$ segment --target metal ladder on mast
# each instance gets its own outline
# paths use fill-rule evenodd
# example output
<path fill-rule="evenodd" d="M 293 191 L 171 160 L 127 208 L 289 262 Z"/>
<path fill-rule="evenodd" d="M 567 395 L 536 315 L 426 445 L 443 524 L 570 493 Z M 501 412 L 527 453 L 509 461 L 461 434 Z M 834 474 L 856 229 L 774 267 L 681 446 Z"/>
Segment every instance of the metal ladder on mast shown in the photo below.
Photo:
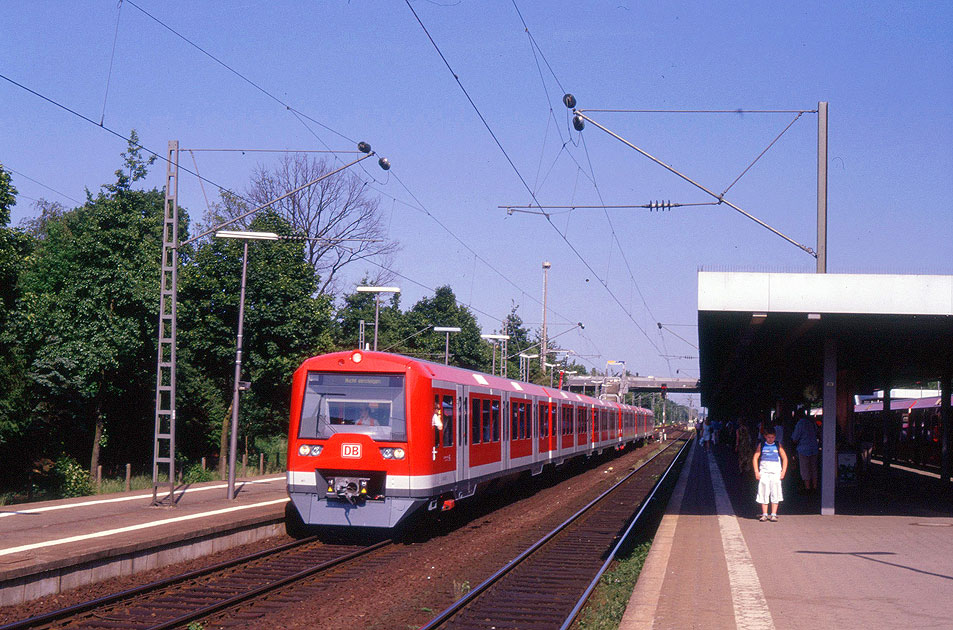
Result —
<path fill-rule="evenodd" d="M 167 173 L 165 190 L 163 236 L 160 287 L 157 364 L 153 473 L 153 494 L 152 505 L 174 505 L 175 475 L 176 358 L 176 319 L 178 248 L 178 141 L 169 141 L 167 157 Z M 160 487 L 168 485 L 168 493 L 160 496 Z M 160 480 L 160 473 L 163 468 L 167 475 L 165 481 Z"/>

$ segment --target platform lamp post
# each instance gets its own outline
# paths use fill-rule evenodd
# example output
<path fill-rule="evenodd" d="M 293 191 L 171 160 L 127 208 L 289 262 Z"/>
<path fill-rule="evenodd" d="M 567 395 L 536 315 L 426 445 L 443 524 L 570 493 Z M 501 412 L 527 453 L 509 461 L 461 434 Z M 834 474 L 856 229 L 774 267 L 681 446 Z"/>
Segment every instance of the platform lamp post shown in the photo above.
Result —
<path fill-rule="evenodd" d="M 397 287 L 358 286 L 356 290 L 359 292 L 364 292 L 375 293 L 375 322 L 374 343 L 373 350 L 377 352 L 378 340 L 379 308 L 380 297 L 380 293 L 399 293 L 401 288 Z"/>
<path fill-rule="evenodd" d="M 436 332 L 441 332 L 446 333 L 445 350 L 445 365 L 449 365 L 449 337 L 451 333 L 459 333 L 462 329 L 459 327 L 435 327 L 432 329 Z"/>
<path fill-rule="evenodd" d="M 520 380 L 525 382 L 528 381 L 528 369 L 529 361 L 540 356 L 537 354 L 531 354 L 519 353 L 520 363 Z"/>
<path fill-rule="evenodd" d="M 240 239 L 244 241 L 243 253 L 237 340 L 230 435 L 229 450 L 229 460 L 227 490 L 227 499 L 231 500 L 235 499 L 235 480 L 239 402 L 239 393 L 242 388 L 241 377 L 242 352 L 243 348 L 243 323 L 247 273 L 248 245 L 248 240 L 279 240 L 279 234 L 269 232 L 221 231 L 215 232 L 215 238 L 223 238 Z"/>
<path fill-rule="evenodd" d="M 493 350 L 492 369 L 491 374 L 496 375 L 496 351 L 498 342 L 502 341 L 503 346 L 502 355 L 503 358 L 502 363 L 505 367 L 507 353 L 507 342 L 510 337 L 509 335 L 501 334 L 481 334 L 481 338 L 487 340 L 492 344 Z M 501 372 L 505 378 L 505 368 Z"/>
<path fill-rule="evenodd" d="M 554 378 L 555 368 L 559 367 L 559 365 L 554 363 L 544 362 L 545 367 L 549 368 L 550 376 L 550 387 L 552 388 L 554 384 Z"/>

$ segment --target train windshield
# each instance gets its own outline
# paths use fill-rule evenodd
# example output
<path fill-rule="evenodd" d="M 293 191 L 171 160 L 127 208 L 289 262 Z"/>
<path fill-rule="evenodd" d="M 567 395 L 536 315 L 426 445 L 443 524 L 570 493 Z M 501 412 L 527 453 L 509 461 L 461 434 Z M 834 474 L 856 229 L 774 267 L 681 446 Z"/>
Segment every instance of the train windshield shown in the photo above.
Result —
<path fill-rule="evenodd" d="M 406 441 L 404 375 L 352 374 L 309 372 L 307 379 L 298 436 L 304 439 L 328 438 L 336 433 L 365 434 L 378 441 Z"/>

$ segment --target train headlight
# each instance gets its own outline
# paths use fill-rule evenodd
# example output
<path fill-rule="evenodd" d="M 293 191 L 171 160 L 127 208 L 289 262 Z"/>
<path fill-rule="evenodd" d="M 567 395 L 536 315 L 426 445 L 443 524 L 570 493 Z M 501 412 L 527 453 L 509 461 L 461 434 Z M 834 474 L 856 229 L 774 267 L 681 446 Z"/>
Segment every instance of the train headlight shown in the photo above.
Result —
<path fill-rule="evenodd" d="M 381 450 L 381 454 L 384 459 L 393 459 L 395 454 L 394 449 L 389 447 L 379 449 Z"/>
<path fill-rule="evenodd" d="M 404 459 L 405 455 L 405 450 L 399 447 L 394 449 L 393 454 L 394 458 L 397 459 Z"/>
<path fill-rule="evenodd" d="M 323 446 L 319 445 L 313 445 L 303 444 L 298 448 L 299 455 L 304 456 L 316 456 L 320 455 L 323 450 Z"/>
<path fill-rule="evenodd" d="M 310 445 L 304 444 L 302 444 L 299 448 L 298 453 L 302 456 L 306 456 L 310 455 L 311 449 Z"/>
<path fill-rule="evenodd" d="M 311 456 L 316 456 L 320 455 L 323 449 L 324 448 L 320 445 L 316 445 L 311 447 L 311 453 L 310 451 Z"/>
<path fill-rule="evenodd" d="M 356 351 L 352 353 L 351 358 L 354 363 L 359 363 L 363 360 L 363 356 L 361 352 L 360 351 Z"/>

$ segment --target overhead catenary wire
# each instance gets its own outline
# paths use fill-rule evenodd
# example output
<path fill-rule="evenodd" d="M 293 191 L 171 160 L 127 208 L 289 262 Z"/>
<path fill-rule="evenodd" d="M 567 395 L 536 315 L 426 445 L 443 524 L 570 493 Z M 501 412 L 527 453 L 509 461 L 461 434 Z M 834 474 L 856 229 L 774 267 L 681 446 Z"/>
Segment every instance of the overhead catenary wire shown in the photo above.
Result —
<path fill-rule="evenodd" d="M 540 205 L 538 199 L 490 126 L 447 59 L 408 0 L 404 1 L 452 76 L 492 138 L 519 179 L 536 204 Z M 615 302 L 629 318 L 659 355 L 661 350 L 626 308 L 613 291 L 609 288 L 608 284 L 596 271 L 591 264 L 552 222 L 551 218 L 547 216 L 546 218 L 552 229 L 556 231 L 574 254 L 603 286 Z"/>
<path fill-rule="evenodd" d="M 100 124 L 101 126 L 104 122 L 105 114 L 111 78 L 117 42 L 123 0 L 119 0 L 117 10 L 117 14 L 109 66 L 107 76 L 102 109 Z"/>
<path fill-rule="evenodd" d="M 789 113 L 793 114 L 818 113 L 818 109 L 806 110 L 792 109 L 764 110 L 750 110 L 742 109 L 724 110 L 706 109 L 702 110 L 658 109 L 614 109 L 578 108 L 574 111 L 581 113 L 586 112 L 609 113 L 658 113 L 681 114 L 776 114 Z"/>
<path fill-rule="evenodd" d="M 577 108 L 575 112 L 582 118 L 652 161 L 711 196 L 720 202 L 730 207 L 783 239 L 816 258 L 817 254 L 813 249 L 796 241 L 729 201 L 720 196 L 676 169 L 650 154 L 624 138 L 582 113 Z"/>
<path fill-rule="evenodd" d="M 200 46 L 158 18 L 141 7 L 132 0 L 124 0 L 143 14 L 154 21 L 177 37 L 181 39 L 224 68 L 247 83 L 266 96 L 283 106 L 288 110 L 293 110 L 290 105 L 223 61 Z M 357 141 L 321 122 L 311 119 L 314 123 L 319 125 L 326 130 L 356 145 Z"/>
<path fill-rule="evenodd" d="M 234 148 L 184 148 L 180 150 L 187 150 L 191 152 L 230 152 L 253 153 L 298 153 L 331 154 L 353 154 L 362 153 L 358 150 L 320 150 L 298 149 L 256 149 Z"/>
<path fill-rule="evenodd" d="M 1 78 L 27 92 L 87 122 L 100 128 L 114 136 L 120 138 L 136 148 L 144 151 L 148 154 L 157 158 L 166 163 L 172 162 L 164 155 L 152 150 L 138 142 L 134 143 L 130 138 L 114 130 L 103 124 L 99 124 L 88 117 L 65 105 L 32 89 L 21 83 L 5 75 L 0 74 Z M 180 244 L 180 248 L 210 234 L 219 229 L 244 218 L 276 202 L 283 198 L 291 195 L 314 183 L 316 180 L 295 189 L 284 195 L 252 210 L 203 232 L 197 236 Z M 206 182 L 214 186 L 219 190 L 233 195 L 237 198 L 246 202 L 251 203 L 248 199 L 221 185 L 207 178 L 200 175 L 197 170 L 193 171 L 182 165 L 178 165 L 178 168 L 194 176 L 201 182 Z M 374 264 L 392 273 L 424 288 L 435 293 L 435 289 L 413 280 L 366 257 L 367 262 Z M 245 77 L 207 52 L 180 35 L 176 32 L 178 36 L 218 62 L 224 67 L 244 78 Z M 288 105 L 287 109 L 297 117 L 301 116 L 314 123 L 333 131 L 325 125 L 315 120 L 311 117 L 296 110 Z M 336 170 L 326 174 L 322 175 L 319 179 L 329 176 L 363 160 L 376 154 L 371 153 L 359 159 Z M 495 321 L 505 322 L 505 319 L 501 319 L 491 314 L 476 308 L 470 306 L 471 309 Z M 150 14 L 146 14 L 151 18 L 169 30 L 175 32 L 175 31 L 160 21 Z M 325 144 L 309 126 L 305 125 L 312 134 L 327 147 L 326 142 Z M 349 152 L 334 151 L 328 148 L 328 153 L 335 154 L 335 158 L 340 160 L 336 153 L 351 153 Z M 263 92 L 264 90 L 249 80 L 245 79 L 250 83 Z M 496 272 L 509 281 L 501 272 L 493 268 Z M 141 11 L 142 9 L 129 0 L 131 4 Z M 192 149 L 193 151 L 198 150 L 221 150 L 219 149 Z M 349 139 L 345 135 L 335 132 L 339 136 Z M 433 215 L 424 209 L 427 214 L 436 220 Z M 447 231 L 453 234 L 450 230 L 441 224 Z M 462 306 L 467 306 L 460 302 L 458 299 L 458 303 Z M 405 201 L 397 200 L 409 206 Z M 480 261 L 487 262 L 481 256 Z M 402 184 L 409 194 L 409 189 Z M 423 210 L 423 205 L 417 200 L 421 207 Z M 564 315 L 558 315 L 567 320 Z M 510 281 L 514 286 L 519 287 Z M 208 204 L 207 195 L 206 200 Z"/>
<path fill-rule="evenodd" d="M 158 153 L 137 142 L 133 142 L 130 138 L 104 125 L 98 123 L 88 117 L 53 99 L 3 74 L 0 74 L 0 78 L 85 121 L 125 141 L 136 149 L 140 149 L 164 162 L 173 164 L 165 155 Z M 230 193 L 243 200 L 248 200 L 227 188 L 207 178 L 201 176 L 184 166 L 178 165 L 180 169 L 214 186 L 220 190 Z"/>
<path fill-rule="evenodd" d="M 5 167 L 6 170 L 32 182 L 77 204 L 81 205 L 84 203 L 43 183 L 18 171 L 11 168 Z M 25 195 L 17 195 L 21 197 Z"/>
<path fill-rule="evenodd" d="M 565 205 L 549 205 L 537 206 L 529 204 L 525 205 L 498 205 L 497 208 L 507 210 L 508 214 L 516 213 L 539 214 L 547 214 L 543 212 L 533 212 L 534 209 L 542 210 L 547 209 L 566 209 L 570 210 L 583 209 L 649 209 L 655 211 L 667 210 L 672 208 L 685 207 L 710 206 L 720 205 L 716 202 L 700 202 L 684 203 L 663 201 L 644 204 L 590 205 L 579 204 Z"/>
<path fill-rule="evenodd" d="M 795 117 L 762 151 L 731 183 L 728 187 L 723 190 L 720 196 L 723 198 L 732 187 L 758 162 L 774 145 L 797 121 L 804 113 L 798 113 Z"/>
<path fill-rule="evenodd" d="M 590 172 L 587 176 L 592 184 L 601 202 L 610 230 L 612 237 L 620 251 L 624 263 L 629 276 L 630 280 L 638 293 L 646 310 L 654 321 L 655 318 L 636 279 L 621 243 L 618 238 L 616 231 L 610 216 L 606 210 L 605 202 L 600 189 L 596 180 L 594 170 L 585 139 L 585 137 L 580 134 L 582 144 L 585 151 Z M 537 68 L 542 84 L 547 103 L 551 103 L 549 92 L 544 79 L 537 55 L 538 51 L 561 91 L 564 95 L 566 92 L 545 55 L 533 36 L 515 0 L 512 0 L 514 7 L 525 30 L 531 42 L 531 48 Z M 554 159 L 549 171 L 551 172 L 559 158 L 565 149 L 569 141 L 565 141 Z M 577 166 L 577 177 L 579 172 L 585 172 L 571 153 L 566 152 Z M 648 336 L 642 328 L 634 319 L 631 314 L 627 312 L 629 316 L 648 340 Z M 568 219 L 567 221 L 566 232 L 562 233 L 563 238 L 568 241 Z M 556 119 L 550 104 L 550 112 L 554 120 Z M 660 338 L 664 347 L 664 338 L 660 333 Z M 572 132 L 570 129 L 570 140 L 572 139 Z M 567 125 L 568 123 L 568 111 L 567 109 Z M 543 212 L 547 215 L 547 219 L 549 219 L 548 213 Z M 560 132 L 560 137 L 562 140 L 562 135 Z M 610 258 L 611 256 L 611 246 L 610 248 Z M 607 283 L 604 283 L 608 289 Z M 623 311 L 627 310 L 623 307 Z"/>

